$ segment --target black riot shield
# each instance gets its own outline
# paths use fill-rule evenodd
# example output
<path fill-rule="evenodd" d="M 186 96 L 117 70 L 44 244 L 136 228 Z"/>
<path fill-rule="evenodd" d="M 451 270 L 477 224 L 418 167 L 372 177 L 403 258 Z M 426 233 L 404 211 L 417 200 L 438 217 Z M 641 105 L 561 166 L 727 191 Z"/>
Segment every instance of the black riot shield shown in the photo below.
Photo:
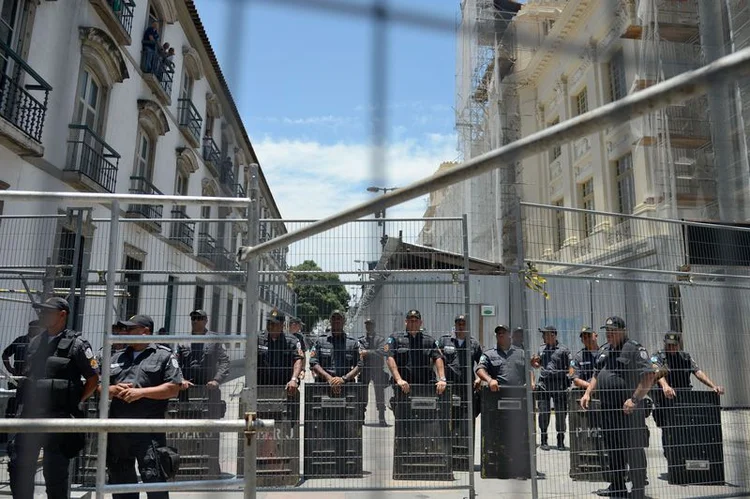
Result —
<path fill-rule="evenodd" d="M 529 436 L 527 420 L 527 409 L 525 387 L 501 386 L 498 392 L 491 392 L 488 387 L 484 387 L 481 393 L 482 434 L 481 447 L 481 478 L 531 478 L 529 447 Z"/>
<path fill-rule="evenodd" d="M 357 382 L 341 386 L 341 394 L 334 394 L 331 387 L 326 383 L 314 383 L 305 385 L 304 479 L 324 478 L 363 477 L 362 444 L 362 427 L 364 423 L 364 410 L 366 402 L 365 387 Z"/>
<path fill-rule="evenodd" d="M 180 468 L 174 480 L 203 480 L 205 476 L 214 480 L 220 477 L 211 475 L 209 460 L 218 457 L 211 454 L 210 433 L 204 432 L 175 432 L 167 434 L 167 445 L 176 448 L 180 456 Z M 209 412 L 209 398 L 206 387 L 200 386 L 195 386 L 184 392 L 180 392 L 180 398 L 169 400 L 167 419 L 210 419 Z"/>
<path fill-rule="evenodd" d="M 401 480 L 448 481 L 453 480 L 452 463 L 451 410 L 451 400 L 450 387 L 440 396 L 436 395 L 436 389 L 434 384 L 426 385 L 411 385 L 411 392 L 406 396 L 398 387 L 394 387 L 393 409 L 395 417 L 394 463 L 393 480 Z"/>
<path fill-rule="evenodd" d="M 570 466 L 569 477 L 575 481 L 584 481 L 603 482 L 607 481 L 608 456 L 604 448 L 601 428 L 598 419 L 601 408 L 599 399 L 591 399 L 588 411 L 580 407 L 580 400 L 584 393 L 582 389 L 571 389 L 569 393 L 568 411 L 570 434 Z"/>
<path fill-rule="evenodd" d="M 451 417 L 452 453 L 452 465 L 454 471 L 473 471 L 473 463 L 469 464 L 470 446 L 474 446 L 474 440 L 469 441 L 469 428 L 475 421 L 474 417 L 469 412 L 469 405 L 468 396 L 474 396 L 473 390 L 467 386 L 461 385 L 451 385 L 452 394 Z M 475 407 L 474 413 L 478 412 Z M 475 403 L 478 399 L 474 399 Z"/>
<path fill-rule="evenodd" d="M 300 428 L 299 423 L 300 395 L 288 396 L 284 386 L 258 386 L 257 394 L 257 414 L 259 419 L 271 419 L 275 421 L 273 431 L 259 431 L 254 436 L 257 440 L 257 463 L 256 474 L 258 487 L 272 487 L 295 486 L 300 482 Z M 244 477 L 244 435 L 240 433 L 238 443 L 237 478 Z M 244 419 L 245 407 L 241 402 L 239 418 Z"/>

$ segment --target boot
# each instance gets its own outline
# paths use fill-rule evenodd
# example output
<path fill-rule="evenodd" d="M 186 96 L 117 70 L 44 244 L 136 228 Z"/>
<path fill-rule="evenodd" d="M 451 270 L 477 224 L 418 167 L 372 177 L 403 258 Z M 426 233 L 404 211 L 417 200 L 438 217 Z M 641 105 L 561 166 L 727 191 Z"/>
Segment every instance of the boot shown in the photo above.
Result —
<path fill-rule="evenodd" d="M 379 426 L 382 427 L 387 427 L 389 426 L 386 421 L 385 416 L 385 410 L 386 409 L 382 408 L 378 410 Z"/>
<path fill-rule="evenodd" d="M 541 444 L 540 448 L 544 451 L 548 451 L 549 449 L 548 441 L 546 433 L 542 433 L 541 436 Z"/>
<path fill-rule="evenodd" d="M 566 449 L 564 443 L 564 434 L 558 434 L 557 441 L 557 449 L 561 451 L 567 450 Z"/>

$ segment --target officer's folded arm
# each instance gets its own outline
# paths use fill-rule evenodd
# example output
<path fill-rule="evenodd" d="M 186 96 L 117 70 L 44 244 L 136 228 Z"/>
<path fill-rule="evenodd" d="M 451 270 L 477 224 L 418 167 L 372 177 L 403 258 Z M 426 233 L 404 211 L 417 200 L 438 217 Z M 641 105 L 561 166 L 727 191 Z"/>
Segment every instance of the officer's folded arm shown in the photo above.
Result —
<path fill-rule="evenodd" d="M 167 382 L 155 387 L 138 388 L 132 387 L 123 389 L 117 398 L 119 398 L 129 403 L 145 398 L 155 400 L 168 400 L 178 395 L 181 384 L 171 382 Z"/>

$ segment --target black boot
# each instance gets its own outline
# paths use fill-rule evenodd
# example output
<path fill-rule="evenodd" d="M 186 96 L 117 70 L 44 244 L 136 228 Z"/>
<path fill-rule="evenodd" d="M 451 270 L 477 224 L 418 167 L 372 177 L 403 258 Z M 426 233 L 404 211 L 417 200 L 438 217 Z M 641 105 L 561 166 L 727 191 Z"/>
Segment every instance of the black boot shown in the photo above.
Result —
<path fill-rule="evenodd" d="M 379 418 L 379 426 L 382 427 L 387 427 L 389 426 L 385 418 L 385 409 L 380 409 L 378 410 Z"/>
<path fill-rule="evenodd" d="M 564 434 L 558 434 L 557 441 L 557 449 L 561 451 L 567 450 L 566 449 L 564 443 Z"/>
<path fill-rule="evenodd" d="M 542 433 L 544 434 L 541 434 L 541 447 L 540 445 L 541 450 L 548 451 L 549 449 L 548 441 L 546 433 Z"/>

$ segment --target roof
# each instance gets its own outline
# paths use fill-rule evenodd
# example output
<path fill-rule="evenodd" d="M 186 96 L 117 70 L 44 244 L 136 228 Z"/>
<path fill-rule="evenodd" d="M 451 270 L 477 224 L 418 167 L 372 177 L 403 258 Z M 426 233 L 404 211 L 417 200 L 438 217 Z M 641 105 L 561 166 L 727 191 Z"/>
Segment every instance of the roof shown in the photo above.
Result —
<path fill-rule="evenodd" d="M 450 269 L 460 269 L 464 267 L 464 255 L 435 248 L 401 241 L 395 238 L 389 238 L 383 256 L 375 269 L 400 270 L 427 270 Z M 469 270 L 470 274 L 492 274 L 505 273 L 505 267 L 501 264 L 478 258 L 468 257 Z"/>
<path fill-rule="evenodd" d="M 231 111 L 236 121 L 243 138 L 247 144 L 254 159 L 259 165 L 260 181 L 267 186 L 270 193 L 270 188 L 260 165 L 260 162 L 245 128 L 244 124 L 231 92 L 222 71 L 218 60 L 210 42 L 208 35 L 201 20 L 196 6 L 194 0 L 185 0 L 184 2 L 200 38 L 204 49 L 211 63 L 214 72 L 218 80 L 222 90 L 225 94 L 229 103 Z M 269 200 L 272 204 L 276 212 L 280 214 L 280 211 L 272 194 Z"/>

